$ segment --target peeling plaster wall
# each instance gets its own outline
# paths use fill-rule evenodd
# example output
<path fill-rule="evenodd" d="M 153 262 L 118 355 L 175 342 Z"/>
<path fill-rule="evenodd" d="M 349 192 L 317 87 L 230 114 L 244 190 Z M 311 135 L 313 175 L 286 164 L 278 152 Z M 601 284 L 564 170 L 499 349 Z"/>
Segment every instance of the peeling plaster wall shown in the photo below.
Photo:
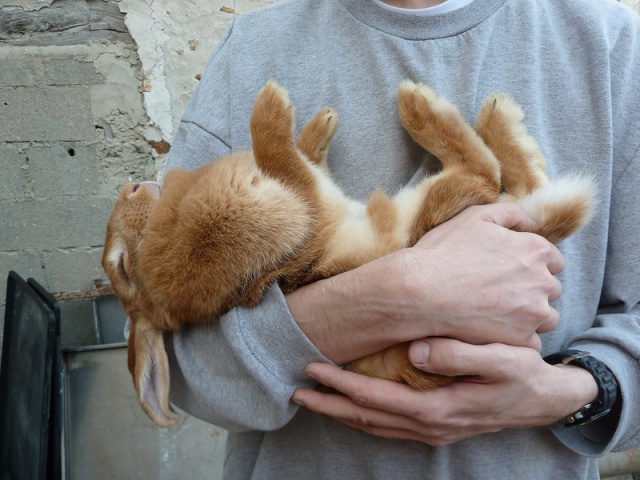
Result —
<path fill-rule="evenodd" d="M 252 9 L 272 3 L 277 0 L 239 0 L 221 1 L 199 0 L 120 0 L 118 4 L 125 17 L 125 21 L 131 35 L 137 44 L 144 77 L 143 92 L 146 111 L 154 128 L 148 131 L 149 140 L 171 142 L 178 123 L 198 82 L 197 76 L 202 73 L 215 47 L 232 22 L 234 15 L 240 15 Z M 161 170 L 164 158 L 160 158 L 156 166 Z"/>
<path fill-rule="evenodd" d="M 640 0 L 622 0 L 622 4 L 623 3 L 630 7 L 634 10 L 640 15 Z"/>
<path fill-rule="evenodd" d="M 216 44 L 235 16 L 275 0 L 212 1 L 204 0 L 0 0 L 0 222 L 0 352 L 3 332 L 6 277 L 9 270 L 16 270 L 23 278 L 33 277 L 51 292 L 73 292 L 89 290 L 106 277 L 100 265 L 105 226 L 118 191 L 126 182 L 157 178 L 177 124 Z M 95 343 L 96 335 L 90 306 L 71 302 L 63 303 L 62 346 L 83 346 Z"/>
<path fill-rule="evenodd" d="M 2 339 L 6 277 L 9 270 L 15 270 L 24 278 L 33 277 L 51 292 L 81 291 L 94 287 L 94 280 L 106 278 L 100 263 L 106 222 L 118 190 L 126 181 L 149 179 L 155 175 L 153 149 L 144 136 L 150 123 L 139 88 L 143 78 L 136 44 L 126 31 L 123 16 L 115 3 L 102 0 L 60 0 L 55 2 L 3 1 L 0 7 L 0 220 L 0 343 Z M 67 315 L 63 304 L 62 346 L 81 346 L 95 343 L 96 339 L 91 310 L 69 307 L 79 315 Z M 55 25 L 55 29 L 44 31 L 42 25 Z"/>

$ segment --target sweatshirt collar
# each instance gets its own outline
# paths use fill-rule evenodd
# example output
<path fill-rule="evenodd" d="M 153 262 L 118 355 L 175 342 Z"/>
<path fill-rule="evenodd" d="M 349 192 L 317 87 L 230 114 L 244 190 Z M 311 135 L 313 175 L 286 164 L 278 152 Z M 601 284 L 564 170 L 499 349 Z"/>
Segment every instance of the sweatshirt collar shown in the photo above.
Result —
<path fill-rule="evenodd" d="M 431 16 L 420 16 L 402 12 L 390 11 L 376 3 L 368 0 L 339 0 L 342 5 L 359 21 L 371 27 L 391 35 L 411 40 L 427 40 L 455 36 L 471 29 L 485 20 L 498 10 L 507 0 L 476 0 L 461 8 L 453 11 Z"/>

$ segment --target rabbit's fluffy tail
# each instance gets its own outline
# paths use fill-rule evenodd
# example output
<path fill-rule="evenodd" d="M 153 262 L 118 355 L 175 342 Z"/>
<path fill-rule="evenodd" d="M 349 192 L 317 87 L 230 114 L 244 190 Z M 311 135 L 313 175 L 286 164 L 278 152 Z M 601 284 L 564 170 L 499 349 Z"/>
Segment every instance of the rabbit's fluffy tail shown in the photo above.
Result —
<path fill-rule="evenodd" d="M 597 189 L 595 181 L 590 176 L 570 176 L 554 181 L 517 200 L 527 213 L 539 223 L 536 232 L 555 244 L 563 240 L 576 232 L 586 224 L 593 214 Z"/>

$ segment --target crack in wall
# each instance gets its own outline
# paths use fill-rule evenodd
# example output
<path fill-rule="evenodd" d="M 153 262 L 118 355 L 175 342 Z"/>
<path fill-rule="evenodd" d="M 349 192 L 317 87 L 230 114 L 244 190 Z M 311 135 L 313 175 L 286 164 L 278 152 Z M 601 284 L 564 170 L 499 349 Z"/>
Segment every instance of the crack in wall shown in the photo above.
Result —
<path fill-rule="evenodd" d="M 114 3 L 97 0 L 55 0 L 48 5 L 35 9 L 29 8 L 25 5 L 8 5 L 0 7 L 0 43 L 17 46 L 38 45 L 65 45 L 87 43 L 97 40 L 121 41 L 129 44 L 133 41 L 124 22 L 124 17 Z"/>

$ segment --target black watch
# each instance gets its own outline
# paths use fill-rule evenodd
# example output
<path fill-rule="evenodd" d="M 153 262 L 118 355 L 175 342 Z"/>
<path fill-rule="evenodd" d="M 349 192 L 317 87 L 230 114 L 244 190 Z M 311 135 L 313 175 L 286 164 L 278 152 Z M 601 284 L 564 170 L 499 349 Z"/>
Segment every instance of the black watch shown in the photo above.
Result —
<path fill-rule="evenodd" d="M 597 399 L 575 412 L 565 417 L 563 422 L 566 427 L 583 425 L 603 417 L 611 412 L 618 396 L 618 384 L 616 378 L 608 368 L 602 362 L 591 356 L 589 352 L 574 350 L 566 350 L 543 357 L 544 361 L 552 365 L 559 364 L 569 364 L 578 366 L 588 371 L 594 378 L 598 386 L 598 395 Z"/>

